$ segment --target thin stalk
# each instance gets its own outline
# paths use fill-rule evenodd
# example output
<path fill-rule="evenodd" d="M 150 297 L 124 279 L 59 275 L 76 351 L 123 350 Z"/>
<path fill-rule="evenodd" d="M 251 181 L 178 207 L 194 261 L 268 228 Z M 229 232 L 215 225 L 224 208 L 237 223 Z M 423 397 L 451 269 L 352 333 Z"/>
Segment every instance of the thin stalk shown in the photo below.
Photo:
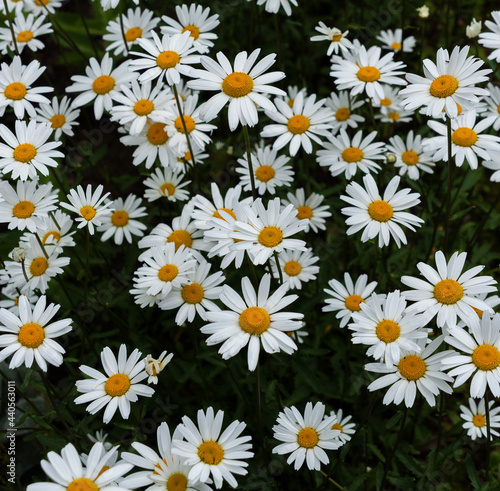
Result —
<path fill-rule="evenodd" d="M 96 58 L 99 58 L 99 54 L 96 47 L 93 39 L 91 36 L 89 28 L 84 16 L 83 13 L 81 5 L 82 2 L 78 1 L 79 2 L 76 2 L 82 22 L 88 38 L 89 38 L 90 43 L 93 50 Z"/>
<path fill-rule="evenodd" d="M 489 399 L 489 393 L 487 389 L 485 396 L 485 408 L 486 416 L 487 438 L 487 444 L 486 451 L 487 449 L 486 468 L 486 482 L 489 482 L 490 455 L 491 451 L 491 427 L 490 422 Z"/>
<path fill-rule="evenodd" d="M 452 156 L 451 123 L 451 119 L 446 115 L 447 131 L 447 136 L 448 158 L 447 166 L 448 168 L 448 182 L 446 198 L 446 213 L 445 232 L 445 236 L 444 249 L 446 252 L 448 248 L 449 228 L 450 224 L 451 202 L 452 180 Z"/>
<path fill-rule="evenodd" d="M 438 422 L 438 426 L 437 447 L 437 452 L 439 452 L 441 447 L 442 435 L 442 421 L 444 410 L 444 395 L 442 392 L 439 397 L 440 399 L 439 405 Z"/>
<path fill-rule="evenodd" d="M 374 128 L 377 132 L 377 126 L 375 118 L 374 113 L 373 103 L 371 97 L 368 98 L 369 102 L 369 108 L 371 120 Z"/>
<path fill-rule="evenodd" d="M 256 398 L 257 410 L 258 430 L 259 440 L 263 443 L 263 430 L 262 426 L 261 403 L 261 397 L 260 374 L 260 364 L 258 359 L 257 366 L 255 371 L 256 381 Z"/>
<path fill-rule="evenodd" d="M 61 228 L 57 221 L 53 212 L 51 211 L 49 211 L 49 215 L 60 232 Z"/>
<path fill-rule="evenodd" d="M 30 282 L 29 281 L 26 270 L 25 265 L 25 260 L 22 260 L 21 263 L 23 274 L 26 281 L 26 282 Z"/>
<path fill-rule="evenodd" d="M 283 274 L 280 263 L 279 262 L 279 255 L 276 250 L 272 252 L 274 253 L 273 254 L 275 259 L 277 270 L 278 270 L 280 285 L 283 285 Z"/>
<path fill-rule="evenodd" d="M 330 477 L 327 473 L 320 469 L 320 473 L 325 477 L 335 486 L 339 489 L 345 491 L 345 488 L 338 483 Z"/>
<path fill-rule="evenodd" d="M 500 189 L 494 201 L 491 205 L 487 213 L 483 215 L 482 219 L 475 232 L 473 236 L 469 242 L 466 249 L 468 251 L 472 251 L 472 248 L 475 244 L 485 224 L 492 212 L 495 207 L 496 207 L 500 200 Z"/>
<path fill-rule="evenodd" d="M 183 111 L 180 102 L 178 92 L 176 86 L 177 85 L 173 85 L 173 89 L 177 106 L 186 138 L 190 154 L 191 154 L 191 160 L 193 168 L 194 170 L 195 164 L 195 159 L 193 149 L 192 147 L 190 138 L 185 121 Z"/>
<path fill-rule="evenodd" d="M 89 267 L 90 245 L 90 232 L 88 227 L 85 229 L 87 230 L 86 235 L 86 255 L 85 268 L 86 274 L 85 272 L 84 293 L 84 303 L 86 307 L 88 303 L 88 289 Z"/>
<path fill-rule="evenodd" d="M 259 283 L 258 278 L 256 272 L 255 267 L 249 256 L 248 251 L 245 251 L 245 256 L 246 254 L 247 259 L 250 269 L 252 279 L 253 285 L 254 283 L 254 288 L 258 289 Z"/>
<path fill-rule="evenodd" d="M 257 198 L 257 193 L 256 189 L 254 172 L 253 167 L 251 154 L 251 150 L 249 134 L 247 125 L 242 125 L 245 141 L 247 157 L 249 172 L 251 187 L 252 191 L 252 195 L 254 202 Z"/>
<path fill-rule="evenodd" d="M 37 240 L 37 241 L 42 249 L 44 255 L 47 260 L 49 257 L 47 252 L 42 241 L 38 235 L 39 234 L 35 232 L 35 234 L 34 234 Z"/>
<path fill-rule="evenodd" d="M 7 0 L 3 0 L 4 6 L 6 13 L 7 18 L 13 41 L 14 46 L 14 50 L 17 56 L 21 55 L 20 54 L 18 48 L 17 41 L 14 30 L 13 25 L 12 19 L 10 13 L 7 2 Z"/>
<path fill-rule="evenodd" d="M 277 12 L 274 16 L 275 31 L 276 35 L 277 51 L 277 61 L 278 67 L 281 71 L 282 70 L 282 66 L 281 61 L 282 63 L 281 48 L 281 41 L 279 25 L 278 20 L 278 16 Z"/>
<path fill-rule="evenodd" d="M 129 56 L 128 43 L 126 38 L 126 34 L 124 29 L 123 14 L 123 4 L 121 0 L 119 3 L 119 13 L 120 27 L 121 33 L 124 43 L 126 56 Z"/>

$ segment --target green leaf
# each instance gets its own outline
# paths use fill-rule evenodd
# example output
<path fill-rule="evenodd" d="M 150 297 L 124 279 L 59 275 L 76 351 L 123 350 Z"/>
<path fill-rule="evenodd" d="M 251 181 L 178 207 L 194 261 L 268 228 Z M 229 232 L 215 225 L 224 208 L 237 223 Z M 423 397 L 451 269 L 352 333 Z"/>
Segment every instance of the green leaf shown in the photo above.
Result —
<path fill-rule="evenodd" d="M 473 485 L 474 489 L 479 489 L 481 485 L 479 481 L 477 470 L 476 470 L 474 462 L 472 458 L 468 458 L 465 465 L 467 473 L 472 485 Z"/>
<path fill-rule="evenodd" d="M 385 463 L 386 460 L 384 455 L 382 453 L 374 444 L 370 443 L 367 445 L 374 455 L 378 457 L 380 461 Z"/>
<path fill-rule="evenodd" d="M 393 427 L 399 422 L 401 418 L 403 413 L 400 411 L 397 412 L 397 413 L 392 416 L 386 424 L 385 428 L 388 429 L 392 428 Z"/>
<path fill-rule="evenodd" d="M 377 491 L 379 491 L 381 487 L 383 477 L 384 473 L 384 469 L 382 465 L 383 464 L 379 462 L 377 466 L 376 473 L 376 487 Z"/>
<path fill-rule="evenodd" d="M 457 220 L 461 218 L 468 213 L 473 209 L 477 208 L 476 207 L 475 205 L 472 205 L 463 210 L 462 210 L 451 215 L 450 219 L 450 223 Z"/>

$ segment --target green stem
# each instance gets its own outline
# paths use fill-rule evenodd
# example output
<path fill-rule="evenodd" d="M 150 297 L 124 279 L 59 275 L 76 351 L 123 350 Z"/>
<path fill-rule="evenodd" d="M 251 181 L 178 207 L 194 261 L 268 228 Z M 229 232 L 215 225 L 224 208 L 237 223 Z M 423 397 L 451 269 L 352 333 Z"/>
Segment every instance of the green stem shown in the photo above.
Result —
<path fill-rule="evenodd" d="M 381 483 L 379 490 L 383 491 L 385 483 L 389 469 L 402 436 L 407 416 L 408 409 L 405 405 L 403 416 L 401 422 L 400 428 L 394 445 L 390 454 L 386 460 L 384 468 L 384 472 Z"/>
<path fill-rule="evenodd" d="M 283 275 L 280 263 L 279 262 L 279 255 L 276 250 L 272 252 L 274 253 L 273 254 L 275 259 L 277 270 L 278 270 L 280 285 L 283 285 Z"/>
<path fill-rule="evenodd" d="M 320 469 L 320 473 L 325 477 L 335 486 L 339 489 L 345 491 L 345 488 L 343 487 L 329 476 L 327 473 Z"/>
<path fill-rule="evenodd" d="M 48 253 L 47 253 L 43 243 L 39 236 L 38 237 L 38 233 L 35 233 L 36 240 L 37 240 L 41 248 L 46 259 L 50 258 L 49 257 Z"/>
<path fill-rule="evenodd" d="M 96 58 L 99 58 L 99 54 L 96 47 L 93 39 L 91 36 L 89 28 L 82 11 L 82 7 L 81 6 L 82 2 L 78 1 L 76 3 L 78 7 L 79 13 L 80 16 L 85 30 Z"/>
<path fill-rule="evenodd" d="M 14 50 L 17 56 L 21 55 L 20 54 L 18 48 L 17 41 L 14 30 L 11 15 L 8 7 L 7 0 L 3 0 L 4 5 L 8 22 L 11 33 L 14 46 Z"/>
<path fill-rule="evenodd" d="M 191 160 L 194 172 L 195 164 L 195 158 L 190 138 L 185 121 L 182 107 L 181 106 L 179 97 L 176 85 L 174 83 L 173 88 L 174 94 L 181 121 L 186 138 L 190 154 L 191 154 Z"/>
<path fill-rule="evenodd" d="M 88 302 L 88 287 L 89 271 L 89 267 L 90 245 L 90 232 L 88 226 L 86 229 L 86 253 L 85 270 L 84 295 L 84 303 L 87 308 Z"/>
<path fill-rule="evenodd" d="M 121 34 L 124 42 L 125 52 L 126 56 L 129 56 L 128 43 L 126 38 L 126 34 L 124 29 L 123 14 L 123 4 L 121 0 L 119 3 L 119 17 Z"/>
<path fill-rule="evenodd" d="M 257 198 L 257 194 L 255 182 L 255 178 L 254 174 L 251 154 L 251 150 L 249 134 L 247 125 L 242 125 L 245 141 L 246 149 L 248 165 L 250 180 L 252 192 L 252 195 L 254 202 Z"/>
<path fill-rule="evenodd" d="M 485 396 L 485 408 L 486 416 L 487 438 L 487 446 L 486 451 L 487 449 L 486 468 L 486 482 L 489 482 L 490 455 L 491 453 L 491 426 L 490 422 L 489 399 L 489 394 L 487 389 Z"/>
<path fill-rule="evenodd" d="M 452 142 L 451 137 L 452 133 L 451 128 L 451 119 L 446 115 L 447 131 L 447 136 L 448 158 L 447 166 L 448 172 L 448 182 L 446 198 L 446 213 L 445 232 L 445 236 L 444 249 L 447 253 L 448 246 L 451 206 L 452 177 Z"/>
<path fill-rule="evenodd" d="M 278 67 L 281 71 L 282 70 L 282 66 L 281 61 L 282 63 L 281 48 L 281 41 L 279 25 L 278 18 L 278 14 L 275 14 L 274 17 L 275 31 L 276 35 L 277 51 L 277 61 Z"/>

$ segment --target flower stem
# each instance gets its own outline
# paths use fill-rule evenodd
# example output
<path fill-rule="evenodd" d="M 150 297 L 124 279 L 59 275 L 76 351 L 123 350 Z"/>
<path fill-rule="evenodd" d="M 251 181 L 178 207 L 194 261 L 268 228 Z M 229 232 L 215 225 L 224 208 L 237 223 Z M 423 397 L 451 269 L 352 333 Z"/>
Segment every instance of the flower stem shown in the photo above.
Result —
<path fill-rule="evenodd" d="M 339 489 L 345 491 L 345 488 L 338 483 L 330 477 L 327 473 L 320 469 L 320 473 L 325 477 L 335 486 Z"/>
<path fill-rule="evenodd" d="M 249 134 L 247 125 L 243 125 L 243 130 L 245 141 L 247 157 L 248 165 L 250 180 L 252 191 L 252 195 L 254 202 L 257 198 L 257 194 L 253 167 L 251 154 L 251 150 Z"/>
<path fill-rule="evenodd" d="M 89 28 L 82 10 L 81 2 L 76 2 L 78 7 L 79 12 L 84 28 L 93 50 L 96 58 L 100 57 L 96 47 L 96 46 L 93 39 L 92 39 Z"/>
<path fill-rule="evenodd" d="M 281 63 L 282 59 L 281 52 L 281 42 L 279 24 L 278 20 L 278 16 L 277 12 L 274 16 L 274 20 L 276 36 L 277 50 L 277 60 L 278 68 L 282 71 L 282 67 Z"/>
<path fill-rule="evenodd" d="M 176 102 L 178 108 L 179 114 L 186 138 L 190 154 L 191 154 L 191 161 L 194 170 L 195 164 L 195 159 L 193 150 L 190 138 L 185 121 L 182 107 L 181 106 L 179 97 L 176 85 L 173 85 L 173 89 Z"/>
<path fill-rule="evenodd" d="M 447 136 L 448 158 L 447 166 L 448 170 L 448 182 L 446 200 L 446 209 L 445 236 L 444 249 L 446 252 L 448 248 L 449 228 L 450 223 L 451 203 L 452 179 L 452 151 L 451 128 L 451 119 L 446 115 L 447 131 Z"/>
<path fill-rule="evenodd" d="M 486 425 L 487 431 L 487 444 L 486 450 L 487 454 L 486 461 L 486 482 L 489 482 L 490 455 L 491 449 L 491 427 L 490 422 L 489 399 L 489 394 L 486 390 L 485 399 Z"/>
<path fill-rule="evenodd" d="M 119 17 L 121 34 L 123 39 L 125 50 L 125 55 L 127 56 L 129 55 L 128 44 L 124 28 L 123 15 L 123 3 L 121 0 L 119 3 Z"/>
<path fill-rule="evenodd" d="M 274 253 L 273 254 L 275 259 L 277 270 L 278 270 L 280 285 L 283 285 L 283 275 L 280 263 L 279 262 L 279 255 L 276 250 L 272 252 Z"/>
<path fill-rule="evenodd" d="M 19 56 L 20 54 L 18 48 L 17 42 L 13 26 L 12 17 L 11 19 L 11 14 L 8 7 L 7 0 L 3 0 L 4 5 L 8 22 L 11 33 L 14 46 L 14 50 L 16 55 Z"/>
<path fill-rule="evenodd" d="M 399 431 L 394 445 L 390 454 L 386 460 L 384 468 L 384 472 L 381 483 L 379 490 L 383 491 L 384 487 L 387 476 L 388 471 L 393 459 L 400 441 L 404 428 L 407 416 L 408 408 L 405 406 L 403 415 Z"/>

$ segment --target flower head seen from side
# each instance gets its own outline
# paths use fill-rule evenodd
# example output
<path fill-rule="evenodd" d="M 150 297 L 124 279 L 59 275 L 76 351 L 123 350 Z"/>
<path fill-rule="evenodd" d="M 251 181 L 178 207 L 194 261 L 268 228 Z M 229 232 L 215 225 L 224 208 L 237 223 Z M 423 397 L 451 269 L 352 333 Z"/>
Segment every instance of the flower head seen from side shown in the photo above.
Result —
<path fill-rule="evenodd" d="M 219 410 L 215 415 L 213 408 L 209 407 L 205 412 L 200 409 L 197 414 L 198 427 L 187 415 L 182 418 L 182 424 L 177 427 L 185 440 L 173 440 L 172 453 L 185 458 L 184 464 L 192 466 L 188 478 L 196 482 L 207 483 L 211 474 L 217 489 L 221 488 L 225 480 L 232 488 L 237 488 L 237 482 L 233 474 L 246 475 L 248 463 L 244 460 L 254 457 L 254 453 L 249 451 L 252 447 L 250 442 L 251 436 L 240 436 L 246 426 L 245 422 L 233 421 L 221 434 L 224 412 Z"/>
<path fill-rule="evenodd" d="M 479 34 L 479 44 L 489 49 L 493 49 L 493 51 L 489 54 L 488 58 L 496 61 L 497 63 L 500 62 L 500 10 L 491 12 L 491 15 L 494 21 L 486 20 L 484 25 L 492 32 L 483 32 Z"/>
<path fill-rule="evenodd" d="M 352 47 L 352 43 L 347 39 L 347 35 L 349 31 L 342 32 L 339 28 L 331 28 L 327 27 L 324 23 L 320 21 L 318 25 L 314 29 L 322 35 L 316 35 L 310 38 L 312 42 L 317 41 L 331 41 L 327 52 L 327 56 L 331 56 L 334 51 L 338 55 L 339 50 L 343 53 L 347 51 Z"/>
<path fill-rule="evenodd" d="M 319 261 L 319 257 L 313 255 L 312 248 L 305 251 L 296 251 L 288 252 L 284 251 L 278 255 L 278 259 L 284 282 L 288 284 L 290 289 L 302 289 L 302 283 L 304 283 L 315 280 L 320 268 L 315 264 Z M 271 264 L 274 277 L 279 277 L 279 272 L 275 260 Z"/>
<path fill-rule="evenodd" d="M 279 413 L 277 420 L 277 424 L 273 426 L 274 438 L 282 443 L 273 448 L 272 453 L 277 454 L 290 454 L 287 460 L 288 465 L 294 463 L 294 469 L 299 470 L 305 461 L 309 470 L 320 470 L 321 464 L 327 465 L 330 461 L 325 450 L 337 450 L 344 443 L 339 439 L 340 431 L 332 428 L 336 420 L 335 416 L 325 416 L 325 405 L 319 401 L 313 406 L 311 402 L 307 402 L 303 416 L 295 406 L 284 408 L 284 411 Z"/>
<path fill-rule="evenodd" d="M 334 425 L 330 429 L 341 431 L 337 438 L 344 444 L 351 440 L 352 436 L 355 432 L 355 423 L 350 422 L 353 416 L 349 415 L 344 416 L 343 410 L 339 409 L 338 411 L 331 411 L 329 415 L 335 417 Z M 325 418 L 327 417 L 325 414 Z"/>
<path fill-rule="evenodd" d="M 500 130 L 500 87 L 494 85 L 488 82 L 487 89 L 491 94 L 483 100 L 487 103 L 486 111 L 481 115 L 487 118 L 490 117 L 495 117 L 492 127 L 496 131 Z"/>
<path fill-rule="evenodd" d="M 326 205 L 321 205 L 325 197 L 317 193 L 312 193 L 306 198 L 305 192 L 303 188 L 298 188 L 295 193 L 287 193 L 287 200 L 283 200 L 283 204 L 286 206 L 292 203 L 297 210 L 297 219 L 302 220 L 306 219 L 309 221 L 304 231 L 308 233 L 311 228 L 315 233 L 326 229 L 326 219 L 332 215 L 328 210 L 330 206 Z"/>
<path fill-rule="evenodd" d="M 260 283 L 257 292 L 253 287 L 248 277 L 243 278 L 241 283 L 243 298 L 227 284 L 223 286 L 220 300 L 230 310 L 220 311 L 210 311 L 205 314 L 210 323 L 201 328 L 201 332 L 211 336 L 206 340 L 208 345 L 213 345 L 223 343 L 219 350 L 224 360 L 228 359 L 238 354 L 242 348 L 248 345 L 248 364 L 249 370 L 253 371 L 257 366 L 261 344 L 266 352 L 271 353 L 282 351 L 291 355 L 297 348 L 296 343 L 285 333 L 300 329 L 302 325 L 303 314 L 292 312 L 280 312 L 297 299 L 298 295 L 287 295 L 288 285 L 282 285 L 271 295 L 270 288 L 271 278 L 270 274 L 265 274 Z"/>
<path fill-rule="evenodd" d="M 416 44 L 416 40 L 414 36 L 409 36 L 402 41 L 402 29 L 399 28 L 394 31 L 390 30 L 382 30 L 377 37 L 377 40 L 381 41 L 384 49 L 389 49 L 396 52 L 400 51 L 407 52 L 412 52 Z"/>
<path fill-rule="evenodd" d="M 131 410 L 130 403 L 138 401 L 138 396 L 151 397 L 155 390 L 139 382 L 149 377 L 144 369 L 144 363 L 140 352 L 137 348 L 127 357 L 127 345 L 121 344 L 117 359 L 109 347 L 105 347 L 101 353 L 101 360 L 104 370 L 104 374 L 94 368 L 84 365 L 79 366 L 81 371 L 91 378 L 77 381 L 76 385 L 77 391 L 83 394 L 74 399 L 76 404 L 89 403 L 87 410 L 90 414 L 94 414 L 106 407 L 103 417 L 103 422 L 107 425 L 112 419 L 118 408 L 123 418 L 128 419 Z"/>
<path fill-rule="evenodd" d="M 490 276 L 477 276 L 479 272 L 483 270 L 485 266 L 476 266 L 462 273 L 464 267 L 467 253 L 454 252 L 448 263 L 442 251 L 436 251 L 435 258 L 437 270 L 422 262 L 417 264 L 417 268 L 424 277 L 426 281 L 410 276 L 403 276 L 400 281 L 414 290 L 402 292 L 406 299 L 417 303 L 412 304 L 409 309 L 424 313 L 430 320 L 437 315 L 437 327 L 455 326 L 457 322 L 457 316 L 470 326 L 479 324 L 479 318 L 474 309 L 479 309 L 485 311 L 490 311 L 490 307 L 483 301 L 477 298 L 478 294 L 496 291 L 496 281 Z"/>
<path fill-rule="evenodd" d="M 53 249 L 59 253 L 63 252 L 65 247 L 73 247 L 76 245 L 72 236 L 77 232 L 75 231 L 70 232 L 73 225 L 73 221 L 70 216 L 57 209 L 55 212 L 46 217 L 42 217 L 40 220 L 40 225 L 37 232 L 43 245 L 49 254 Z M 26 233 L 22 240 L 29 243 L 29 237 Z"/>
<path fill-rule="evenodd" d="M 59 101 L 55 95 L 50 104 L 44 104 L 37 108 L 36 109 L 37 113 L 36 121 L 46 123 L 50 123 L 52 130 L 54 130 L 54 139 L 58 141 L 63 133 L 69 136 L 73 136 L 74 135 L 72 127 L 79 124 L 77 121 L 80 113 L 80 109 L 75 109 L 72 104 L 72 102 L 66 95 Z"/>
<path fill-rule="evenodd" d="M 146 189 L 143 196 L 150 202 L 163 198 L 173 202 L 178 201 L 184 201 L 189 199 L 189 191 L 183 188 L 189 185 L 191 181 L 183 181 L 184 177 L 184 173 L 176 170 L 170 167 L 158 167 L 150 176 L 144 180 L 144 185 Z"/>
<path fill-rule="evenodd" d="M 407 243 L 406 237 L 401 227 L 403 225 L 413 231 L 423 223 L 422 219 L 410 213 L 403 211 L 420 203 L 419 193 L 410 193 L 411 189 L 407 188 L 397 191 L 400 181 L 400 177 L 396 176 L 389 182 L 382 197 L 379 193 L 376 183 L 372 175 L 368 174 L 363 177 L 364 187 L 354 182 L 349 184 L 346 189 L 348 196 L 341 195 L 341 199 L 352 206 L 341 209 L 341 212 L 349 217 L 345 222 L 349 227 L 346 234 L 351 235 L 363 229 L 361 241 L 365 242 L 374 238 L 378 235 L 378 246 L 382 247 L 388 245 L 392 236 L 398 247 Z"/>
<path fill-rule="evenodd" d="M 473 398 L 469 398 L 468 401 L 469 407 L 462 405 L 460 407 L 461 412 L 460 416 L 464 421 L 463 428 L 467 430 L 467 434 L 473 441 L 477 438 L 487 438 L 487 426 L 486 403 L 484 398 L 480 399 L 477 404 Z M 494 401 L 489 401 L 490 435 L 490 436 L 493 441 L 493 436 L 500 436 L 500 433 L 493 428 L 500 428 L 500 407 L 494 407 Z"/>
<path fill-rule="evenodd" d="M 145 370 L 148 375 L 148 384 L 152 383 L 157 385 L 158 381 L 158 375 L 169 363 L 173 357 L 173 353 L 167 354 L 167 350 L 164 350 L 157 359 L 153 358 L 149 353 L 144 360 Z"/>

